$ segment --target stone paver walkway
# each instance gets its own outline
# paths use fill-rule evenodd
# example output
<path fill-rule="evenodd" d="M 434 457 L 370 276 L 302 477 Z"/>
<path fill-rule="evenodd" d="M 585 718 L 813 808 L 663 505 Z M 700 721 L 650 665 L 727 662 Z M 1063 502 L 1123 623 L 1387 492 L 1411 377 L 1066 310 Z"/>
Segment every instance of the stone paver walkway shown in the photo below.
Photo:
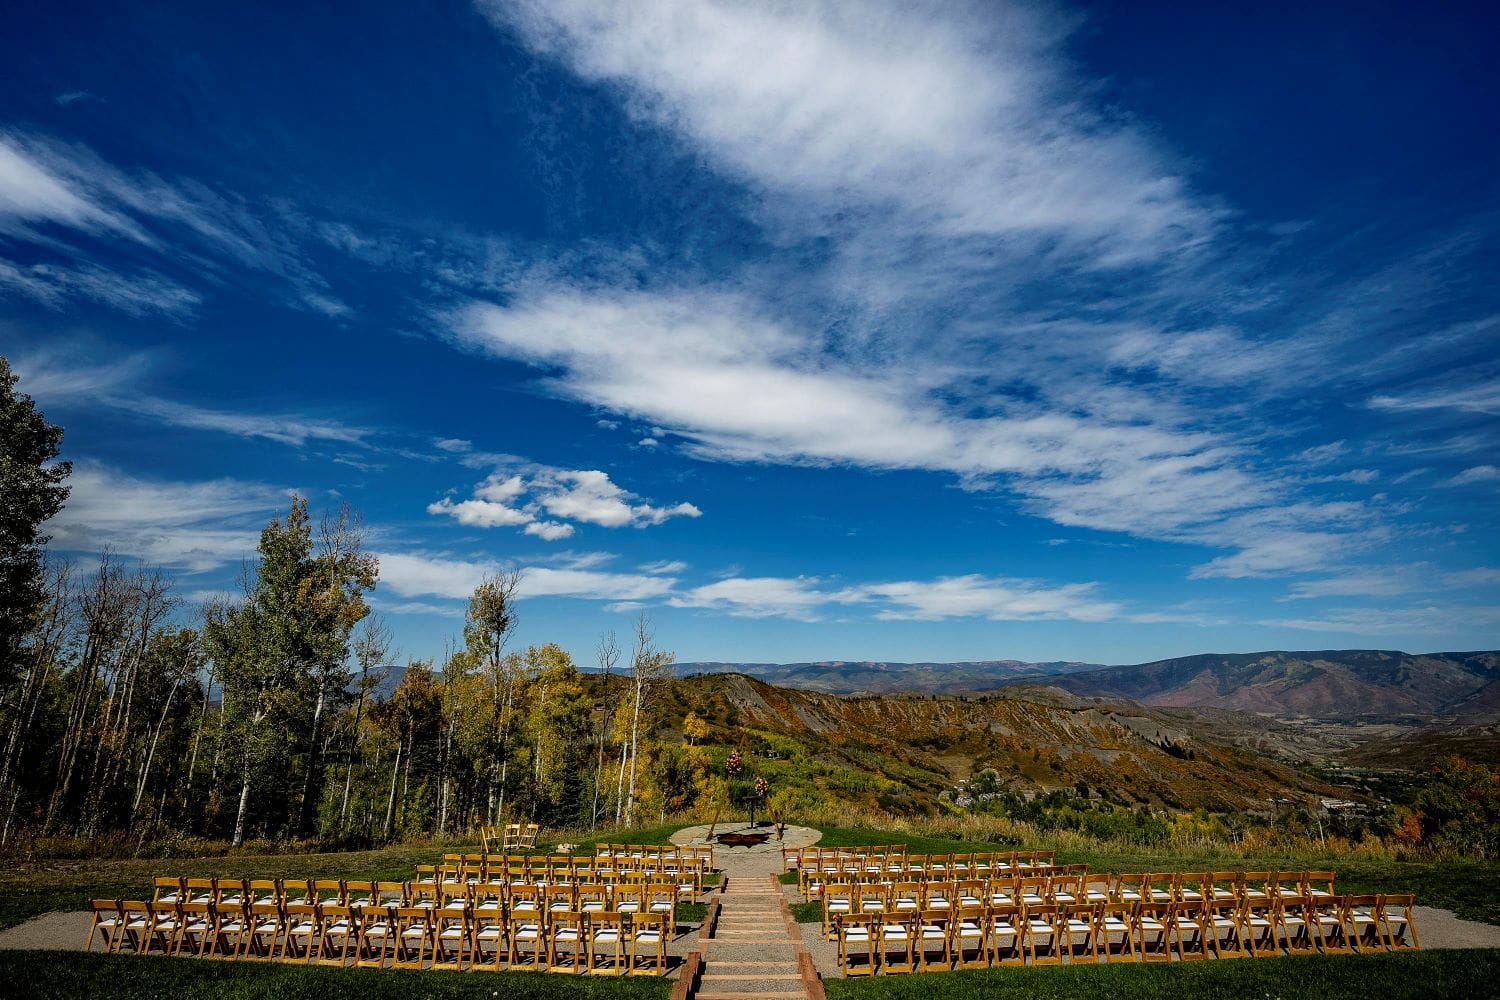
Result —
<path fill-rule="evenodd" d="M 800 932 L 786 907 L 786 898 L 777 879 L 781 871 L 781 847 L 806 846 L 817 841 L 818 831 L 790 826 L 779 843 L 773 838 L 766 844 L 750 848 L 716 847 L 715 864 L 723 872 L 724 884 L 719 896 L 720 912 L 711 937 L 706 941 L 705 963 L 694 1000 L 822 1000 L 820 987 L 813 997 L 804 978 L 804 953 Z M 679 831 L 683 844 L 704 836 L 706 828 Z"/>

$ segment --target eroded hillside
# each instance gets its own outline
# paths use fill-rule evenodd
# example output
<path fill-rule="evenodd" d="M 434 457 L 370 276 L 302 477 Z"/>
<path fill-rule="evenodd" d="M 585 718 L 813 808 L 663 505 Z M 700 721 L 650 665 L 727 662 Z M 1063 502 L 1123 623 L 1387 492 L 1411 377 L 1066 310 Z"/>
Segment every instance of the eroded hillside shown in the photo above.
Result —
<path fill-rule="evenodd" d="M 1050 688 L 1012 688 L 984 695 L 916 695 L 839 696 L 777 687 L 744 676 L 720 674 L 673 681 L 662 721 L 673 725 L 691 710 L 710 724 L 714 741 L 733 740 L 739 727 L 750 731 L 762 751 L 787 759 L 785 764 L 820 786 L 882 807 L 914 811 L 933 808 L 940 793 L 982 769 L 993 768 L 1013 790 L 1030 791 L 1085 785 L 1093 792 L 1121 804 L 1261 812 L 1276 798 L 1308 799 L 1341 792 L 1266 755 L 1197 730 L 1180 712 L 1168 714 L 1123 701 L 1083 698 Z M 860 775 L 877 779 L 862 792 Z"/>

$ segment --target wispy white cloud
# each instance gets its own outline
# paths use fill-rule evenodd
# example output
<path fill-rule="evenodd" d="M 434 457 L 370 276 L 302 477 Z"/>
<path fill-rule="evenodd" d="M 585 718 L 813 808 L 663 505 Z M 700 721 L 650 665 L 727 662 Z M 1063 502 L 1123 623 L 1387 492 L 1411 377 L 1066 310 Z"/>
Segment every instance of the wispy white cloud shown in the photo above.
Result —
<path fill-rule="evenodd" d="M 227 266 L 271 281 L 287 305 L 341 319 L 352 312 L 311 264 L 299 238 L 308 223 L 281 204 L 256 204 L 187 179 L 165 179 L 147 171 L 130 171 L 108 163 L 88 148 L 18 131 L 0 131 L 0 233 L 31 242 L 58 262 L 22 267 L 10 261 L 3 284 L 52 305 L 62 296 L 86 296 L 138 315 L 148 312 L 183 313 L 196 305 L 201 294 L 157 273 L 119 273 L 96 262 L 91 241 L 120 237 L 149 250 L 161 263 L 196 275 L 209 285 L 221 284 Z"/>
<path fill-rule="evenodd" d="M 152 367 L 152 357 L 141 353 L 117 355 L 106 361 L 90 360 L 108 352 L 93 345 L 73 343 L 17 356 L 13 366 L 21 378 L 21 388 L 47 405 L 66 403 L 103 407 L 170 426 L 220 432 L 246 438 L 261 438 L 299 447 L 311 440 L 364 445 L 375 431 L 332 420 L 294 414 L 260 414 L 220 410 L 163 398 L 142 389 L 141 383 Z"/>
<path fill-rule="evenodd" d="M 1500 468 L 1492 465 L 1478 465 L 1463 470 L 1445 481 L 1442 485 L 1453 486 L 1460 486 L 1491 482 L 1500 480 Z"/>
<path fill-rule="evenodd" d="M 206 571 L 254 554 L 265 515 L 287 505 L 288 491 L 264 484 L 231 479 L 187 482 L 136 477 L 93 462 L 78 462 L 67 482 L 71 491 L 66 507 L 46 525 L 60 551 L 98 552 L 106 549 L 157 564 L 197 572 Z"/>
<path fill-rule="evenodd" d="M 738 617 L 766 618 L 773 617 L 804 621 L 817 621 L 816 609 L 832 601 L 831 595 L 817 588 L 817 578 L 747 578 L 735 577 L 688 589 L 669 598 L 668 603 L 677 607 L 713 609 Z"/>
<path fill-rule="evenodd" d="M 1058 50 L 1069 25 L 1032 5 L 866 4 L 665 2 L 600 7 L 585 0 L 503 3 L 485 0 L 480 9 L 540 51 L 554 55 L 584 77 L 616 85 L 635 117 L 672 132 L 710 158 L 723 171 L 777 197 L 821 226 L 843 211 L 916 236 L 1054 239 L 1096 263 L 1117 264 L 1180 250 L 1212 229 L 1217 214 L 1190 196 L 1184 182 L 1144 132 L 1080 103 Z"/>
<path fill-rule="evenodd" d="M 1099 599 L 1094 582 L 1054 586 L 1035 581 L 988 577 L 972 574 L 925 581 L 914 580 L 866 585 L 845 589 L 834 595 L 834 599 L 847 603 L 877 602 L 882 608 L 875 617 L 885 620 L 941 620 L 951 618 L 976 617 L 999 621 L 1055 620 L 1106 621 L 1122 618 L 1127 613 L 1120 603 Z"/>
<path fill-rule="evenodd" d="M 1412 392 L 1405 395 L 1382 395 L 1371 397 L 1368 402 L 1369 406 L 1376 409 L 1395 411 L 1405 411 L 1449 409 L 1493 416 L 1500 415 L 1500 381 L 1490 381 L 1481 383 Z"/>
<path fill-rule="evenodd" d="M 490 560 L 469 560 L 422 554 L 384 552 L 379 555 L 382 584 L 402 597 L 439 597 L 453 599 L 466 599 L 485 578 L 510 569 L 519 569 L 522 575 L 517 595 L 522 598 L 565 597 L 609 601 L 634 601 L 664 597 L 677 582 L 671 577 L 544 565 L 508 564 Z"/>
<path fill-rule="evenodd" d="M 52 308 L 60 308 L 72 298 L 79 297 L 95 300 L 132 316 L 156 313 L 172 317 L 183 317 L 202 301 L 198 294 L 158 274 L 138 274 L 116 273 L 94 265 L 38 264 L 19 266 L 0 259 L 0 293 L 25 296 Z"/>
<path fill-rule="evenodd" d="M 1318 617 L 1262 620 L 1261 625 L 1310 631 L 1342 633 L 1358 636 L 1372 635 L 1399 635 L 1442 636 L 1459 634 L 1475 625 L 1491 625 L 1500 621 L 1500 606 L 1433 606 L 1429 605 L 1395 609 L 1381 608 L 1348 608 L 1332 610 Z"/>

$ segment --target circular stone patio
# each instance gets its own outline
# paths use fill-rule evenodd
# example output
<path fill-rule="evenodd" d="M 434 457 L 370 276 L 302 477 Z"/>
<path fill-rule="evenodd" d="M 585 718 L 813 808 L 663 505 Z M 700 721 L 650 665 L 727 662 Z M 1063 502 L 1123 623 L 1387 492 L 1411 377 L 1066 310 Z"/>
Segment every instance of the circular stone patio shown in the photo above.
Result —
<path fill-rule="evenodd" d="M 763 832 L 772 834 L 765 843 L 750 847 L 731 846 L 710 842 L 707 838 L 710 829 L 710 825 L 699 825 L 680 829 L 670 836 L 671 842 L 678 846 L 713 846 L 728 857 L 749 854 L 779 854 L 781 849 L 801 848 L 815 844 L 821 837 L 821 831 L 807 827 L 787 825 L 780 840 L 776 839 L 774 826 L 763 826 L 754 828 L 754 832 Z M 744 819 L 718 823 L 713 829 L 715 833 L 750 832 L 752 828 Z"/>

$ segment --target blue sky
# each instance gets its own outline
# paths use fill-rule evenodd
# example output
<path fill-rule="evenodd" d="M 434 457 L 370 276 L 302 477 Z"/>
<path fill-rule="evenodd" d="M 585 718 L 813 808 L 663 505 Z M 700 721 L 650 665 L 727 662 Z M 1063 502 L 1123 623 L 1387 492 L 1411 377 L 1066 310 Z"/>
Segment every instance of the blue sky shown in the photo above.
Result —
<path fill-rule="evenodd" d="M 1225 11 L 1214 5 L 592 3 L 519 1 L 317 8 L 27 4 L 8 13 L 0 54 L 0 345 L 46 413 L 66 427 L 75 499 L 53 525 L 56 547 L 83 555 L 104 548 L 173 568 L 188 602 L 231 587 L 261 525 L 299 489 L 321 510 L 347 500 L 364 515 L 383 570 L 375 601 L 407 654 L 434 655 L 459 628 L 463 596 L 488 572 L 523 570 L 522 642 L 559 641 L 587 664 L 597 637 L 645 609 L 681 660 L 1072 658 L 1113 664 L 1211 650 L 1369 646 L 1426 650 L 1499 646 L 1500 181 L 1492 17 L 1469 5 Z"/>

